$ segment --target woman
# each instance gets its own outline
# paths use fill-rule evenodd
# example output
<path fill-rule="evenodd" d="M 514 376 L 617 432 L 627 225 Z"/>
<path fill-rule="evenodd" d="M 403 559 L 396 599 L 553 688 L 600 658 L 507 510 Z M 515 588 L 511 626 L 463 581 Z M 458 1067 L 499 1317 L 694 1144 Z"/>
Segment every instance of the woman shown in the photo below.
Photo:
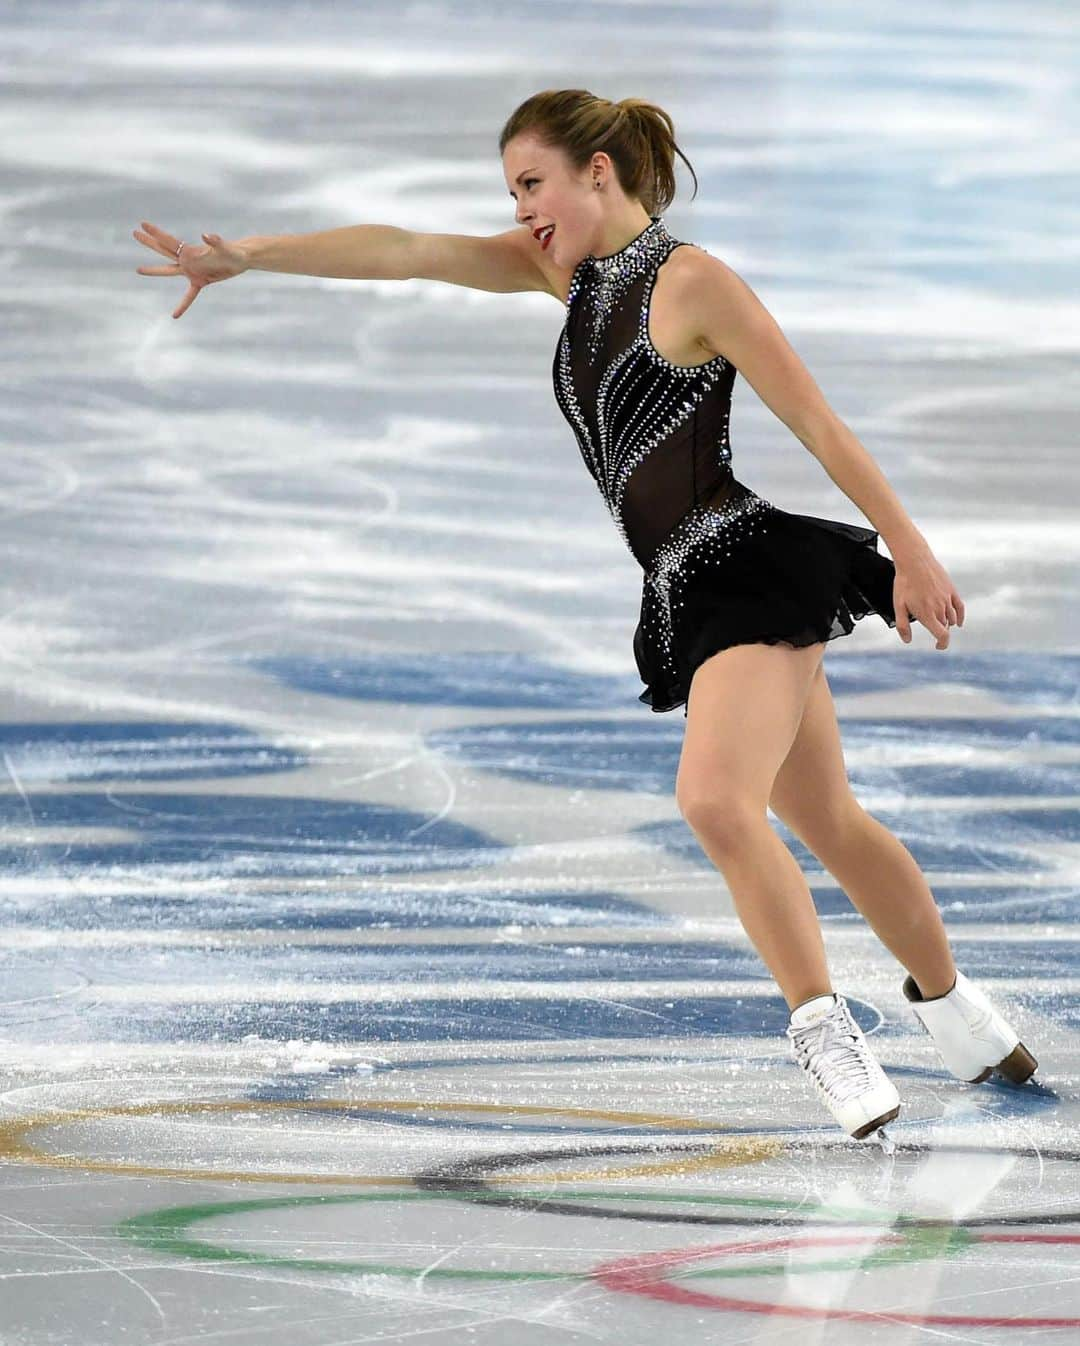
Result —
<path fill-rule="evenodd" d="M 503 171 L 516 208 L 516 228 L 487 238 L 417 233 L 378 224 L 228 242 L 211 233 L 194 249 L 146 222 L 134 237 L 171 260 L 137 269 L 142 275 L 187 277 L 189 289 L 173 316 L 181 317 L 204 286 L 253 269 L 352 278 L 425 278 L 497 292 L 539 290 L 554 295 L 568 311 L 553 367 L 556 397 L 621 534 L 646 574 L 633 653 L 646 688 L 639 698 L 660 713 L 685 704 L 686 729 L 676 783 L 677 804 L 708 856 L 724 874 L 744 928 L 786 997 L 792 1052 L 838 1123 L 853 1137 L 869 1136 L 898 1114 L 900 1099 L 830 979 L 820 927 L 805 876 L 766 818 L 767 806 L 815 853 L 908 973 L 902 990 L 951 1072 L 967 1081 L 985 1080 L 995 1068 L 1017 1083 L 1028 1079 L 1038 1064 L 982 992 L 957 971 L 935 901 L 911 853 L 851 794 L 823 659 L 825 644 L 874 611 L 908 643 L 914 618 L 946 649 L 951 627 L 964 624 L 964 602 L 872 458 L 835 413 L 754 292 L 724 263 L 668 234 L 662 215 L 675 193 L 673 121 L 664 110 L 635 98 L 612 103 L 581 89 L 537 93 L 515 110 L 500 135 Z M 727 433 L 732 386 L 737 370 L 805 445 L 876 529 L 784 512 L 733 478 Z M 878 529 L 894 560 L 877 553 Z"/>

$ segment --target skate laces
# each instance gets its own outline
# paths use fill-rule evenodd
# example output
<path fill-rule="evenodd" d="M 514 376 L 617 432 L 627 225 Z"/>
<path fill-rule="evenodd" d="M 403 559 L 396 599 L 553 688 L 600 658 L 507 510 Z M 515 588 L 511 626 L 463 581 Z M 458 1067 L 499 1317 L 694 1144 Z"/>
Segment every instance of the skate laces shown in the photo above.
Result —
<path fill-rule="evenodd" d="M 876 1083 L 880 1068 L 871 1053 L 844 1000 L 837 995 L 837 1004 L 821 1020 L 802 1027 L 789 1027 L 786 1031 L 792 1042 L 799 1064 L 832 1096 L 840 1101 L 856 1096 Z"/>

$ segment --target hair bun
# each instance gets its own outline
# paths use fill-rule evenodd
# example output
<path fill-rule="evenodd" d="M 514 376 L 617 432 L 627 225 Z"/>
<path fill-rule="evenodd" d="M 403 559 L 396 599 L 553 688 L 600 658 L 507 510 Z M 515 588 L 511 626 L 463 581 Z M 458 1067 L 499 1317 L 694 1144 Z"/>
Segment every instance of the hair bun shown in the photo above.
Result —
<path fill-rule="evenodd" d="M 546 148 L 560 152 L 572 172 L 583 172 L 597 148 L 606 151 L 613 162 L 617 183 L 627 195 L 640 201 L 651 217 L 663 214 L 675 195 L 675 156 L 681 158 L 689 169 L 697 191 L 697 175 L 675 141 L 672 117 L 659 105 L 634 97 L 612 101 L 585 89 L 548 89 L 532 95 L 517 107 L 503 127 L 499 139 L 500 153 L 515 138 L 528 134 L 535 135 Z"/>

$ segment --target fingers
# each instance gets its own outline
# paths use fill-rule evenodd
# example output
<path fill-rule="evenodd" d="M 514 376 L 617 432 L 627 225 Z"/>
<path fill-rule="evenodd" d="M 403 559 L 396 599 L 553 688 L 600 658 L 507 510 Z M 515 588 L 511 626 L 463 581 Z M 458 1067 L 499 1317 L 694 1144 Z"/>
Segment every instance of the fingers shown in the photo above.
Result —
<path fill-rule="evenodd" d="M 906 643 L 911 643 L 910 621 L 916 620 L 926 627 L 935 639 L 936 648 L 940 650 L 948 649 L 950 641 L 950 632 L 952 627 L 962 625 L 962 620 L 953 620 L 947 615 L 939 617 L 928 614 L 921 616 L 909 612 L 904 619 L 897 610 L 896 619 L 896 629 L 901 639 Z M 960 616 L 962 619 L 963 613 L 962 607 Z"/>
<path fill-rule="evenodd" d="M 940 650 L 948 649 L 950 639 L 950 628 L 957 623 L 950 620 L 948 608 L 944 615 L 929 615 L 919 619 L 928 629 L 935 638 L 936 648 Z"/>
<path fill-rule="evenodd" d="M 936 649 L 944 649 L 948 648 L 950 637 L 950 627 L 962 627 L 965 613 L 964 605 L 958 594 L 954 590 L 946 601 L 943 615 L 935 618 L 934 632 L 937 637 Z"/>
<path fill-rule="evenodd" d="M 175 319 L 181 317 L 187 310 L 197 295 L 200 287 L 191 285 L 184 299 L 171 316 Z"/>
<path fill-rule="evenodd" d="M 138 274 L 153 276 L 175 276 L 184 274 L 176 254 L 181 241 L 147 221 L 143 221 L 140 228 L 132 231 L 136 240 L 170 258 L 170 264 L 162 266 L 143 266 L 136 268 Z M 172 315 L 173 319 L 179 319 L 190 307 L 202 286 L 189 282 L 188 291 Z M 204 240 L 211 246 L 215 246 L 215 241 L 220 242 L 219 236 L 203 234 Z"/>
<path fill-rule="evenodd" d="M 897 632 L 903 643 L 910 643 L 911 639 L 910 621 L 914 614 L 909 613 L 905 604 L 897 604 L 894 592 L 894 604 L 896 627 Z"/>
<path fill-rule="evenodd" d="M 911 584 L 906 577 L 898 575 L 893 586 L 893 603 L 895 614 L 895 626 L 900 639 L 906 643 L 911 643 L 911 621 L 917 621 L 927 629 L 934 638 L 937 650 L 949 648 L 951 628 L 963 626 L 966 614 L 964 602 L 945 576 L 947 583 L 936 589 L 932 585 Z M 912 612 L 906 599 L 909 592 L 921 606 L 919 612 Z M 925 587 L 926 593 L 919 591 Z"/>
<path fill-rule="evenodd" d="M 906 645 L 911 643 L 912 637 L 910 621 L 918 621 L 927 628 L 935 638 L 937 649 L 946 649 L 949 643 L 949 626 L 946 620 L 930 615 L 921 616 L 908 610 L 903 606 L 895 610 L 897 634 Z"/>
<path fill-rule="evenodd" d="M 165 256 L 175 257 L 179 242 L 163 231 L 144 221 L 141 230 L 133 230 L 133 236 L 140 242 Z"/>

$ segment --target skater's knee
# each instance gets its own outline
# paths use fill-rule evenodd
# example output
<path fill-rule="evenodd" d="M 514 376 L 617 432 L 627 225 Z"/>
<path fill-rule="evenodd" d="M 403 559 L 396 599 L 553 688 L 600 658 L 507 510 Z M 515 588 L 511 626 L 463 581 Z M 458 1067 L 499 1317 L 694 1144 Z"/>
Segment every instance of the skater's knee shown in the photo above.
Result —
<path fill-rule="evenodd" d="M 766 823 L 765 804 L 728 789 L 714 789 L 709 791 L 689 790 L 676 794 L 677 803 L 682 815 L 696 836 L 707 843 L 711 851 L 734 852 L 744 845 L 758 827 Z"/>

